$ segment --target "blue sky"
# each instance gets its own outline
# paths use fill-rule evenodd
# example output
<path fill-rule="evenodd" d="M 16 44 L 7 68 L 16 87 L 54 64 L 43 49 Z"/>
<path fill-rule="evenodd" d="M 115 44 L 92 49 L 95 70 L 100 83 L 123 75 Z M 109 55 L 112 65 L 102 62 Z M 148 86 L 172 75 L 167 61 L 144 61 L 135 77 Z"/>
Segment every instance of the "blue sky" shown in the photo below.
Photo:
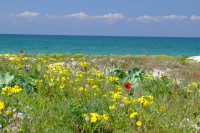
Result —
<path fill-rule="evenodd" d="M 0 0 L 0 34 L 42 34 L 65 35 L 94 35 L 117 36 L 153 36 L 176 37 L 200 37 L 200 0 L 169 0 L 165 1 L 159 0 L 56 0 L 43 0 L 39 1 L 31 0 Z"/>

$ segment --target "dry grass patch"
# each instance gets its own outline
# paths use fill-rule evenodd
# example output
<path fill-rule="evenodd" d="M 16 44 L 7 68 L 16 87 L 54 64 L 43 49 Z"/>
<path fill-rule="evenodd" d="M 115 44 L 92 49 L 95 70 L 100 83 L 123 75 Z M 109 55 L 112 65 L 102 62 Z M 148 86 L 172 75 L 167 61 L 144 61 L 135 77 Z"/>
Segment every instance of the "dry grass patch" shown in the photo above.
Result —
<path fill-rule="evenodd" d="M 143 55 L 145 56 L 117 56 L 101 57 L 95 58 L 91 61 L 95 67 L 101 70 L 102 70 L 107 67 L 114 65 L 118 65 L 121 66 L 124 71 L 128 70 L 134 67 L 138 67 L 147 71 L 151 73 L 158 73 L 165 74 L 171 77 L 171 78 L 182 79 L 183 79 L 189 82 L 190 81 L 196 81 L 195 74 L 196 72 L 200 72 L 200 63 L 192 61 L 187 60 L 187 58 L 185 57 L 181 57 L 161 56 L 147 56 Z"/>

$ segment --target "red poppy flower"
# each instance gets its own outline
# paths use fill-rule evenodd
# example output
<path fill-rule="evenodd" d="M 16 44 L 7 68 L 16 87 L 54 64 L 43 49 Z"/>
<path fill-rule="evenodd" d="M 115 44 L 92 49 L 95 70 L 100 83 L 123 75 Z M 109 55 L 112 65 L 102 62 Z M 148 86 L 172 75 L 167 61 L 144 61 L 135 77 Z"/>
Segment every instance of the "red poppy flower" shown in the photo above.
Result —
<path fill-rule="evenodd" d="M 20 54 L 24 53 L 24 51 L 22 50 L 20 50 Z"/>
<path fill-rule="evenodd" d="M 196 75 L 197 78 L 199 75 L 199 73 L 194 74 Z"/>
<path fill-rule="evenodd" d="M 130 83 L 129 82 L 125 82 L 124 85 L 124 87 L 128 90 L 130 90 L 132 87 Z"/>

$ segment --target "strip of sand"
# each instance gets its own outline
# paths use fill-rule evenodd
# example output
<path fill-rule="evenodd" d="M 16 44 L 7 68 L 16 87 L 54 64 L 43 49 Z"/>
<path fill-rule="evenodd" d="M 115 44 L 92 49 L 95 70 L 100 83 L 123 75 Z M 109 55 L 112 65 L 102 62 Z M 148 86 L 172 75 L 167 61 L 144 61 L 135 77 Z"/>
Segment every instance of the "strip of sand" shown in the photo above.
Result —
<path fill-rule="evenodd" d="M 187 59 L 193 60 L 197 62 L 200 62 L 200 56 L 192 56 Z"/>

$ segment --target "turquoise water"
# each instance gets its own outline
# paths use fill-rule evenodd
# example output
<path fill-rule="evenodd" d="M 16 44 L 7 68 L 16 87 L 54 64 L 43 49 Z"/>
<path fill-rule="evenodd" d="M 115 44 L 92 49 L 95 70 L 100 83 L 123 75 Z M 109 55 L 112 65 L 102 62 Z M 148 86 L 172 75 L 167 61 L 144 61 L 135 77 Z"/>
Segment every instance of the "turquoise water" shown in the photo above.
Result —
<path fill-rule="evenodd" d="M 25 53 L 32 54 L 46 53 L 47 54 L 54 54 L 56 53 L 65 54 L 69 53 L 74 54 L 78 53 L 96 55 L 98 54 L 103 55 L 111 55 L 109 54 L 118 55 L 125 55 L 129 54 L 134 55 L 139 55 L 146 54 L 155 55 L 164 54 L 174 56 L 180 55 L 193 56 L 200 56 L 200 38 L 189 38 L 167 37 L 129 37 L 107 36 L 75 36 L 53 35 L 18 35 L 0 34 L 0 53 L 11 53 L 18 54 L 20 49 L 24 49 Z"/>

